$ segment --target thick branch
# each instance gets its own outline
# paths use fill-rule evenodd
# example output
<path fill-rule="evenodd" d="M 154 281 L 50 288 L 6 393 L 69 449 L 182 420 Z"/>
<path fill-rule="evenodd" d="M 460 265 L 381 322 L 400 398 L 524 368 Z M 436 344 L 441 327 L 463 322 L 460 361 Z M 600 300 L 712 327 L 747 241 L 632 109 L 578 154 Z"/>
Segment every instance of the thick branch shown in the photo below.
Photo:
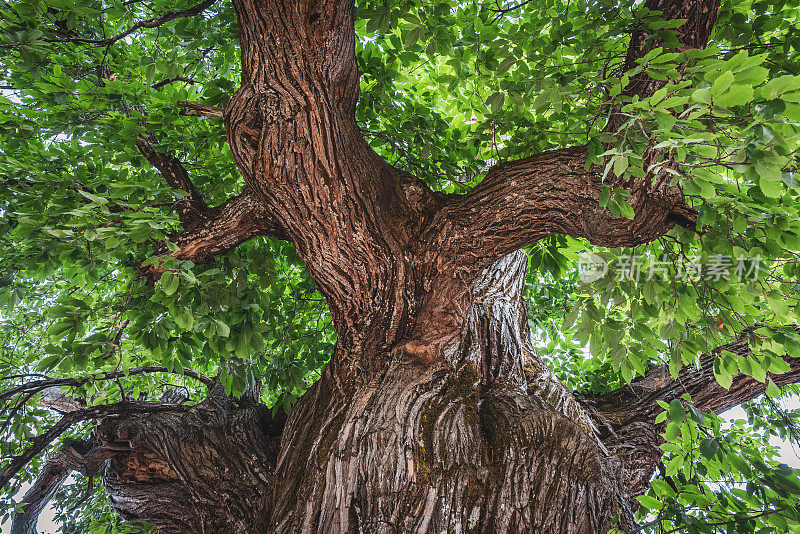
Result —
<path fill-rule="evenodd" d="M 91 477 L 96 473 L 103 462 L 119 452 L 115 449 L 99 445 L 95 438 L 83 441 L 70 442 L 52 455 L 47 461 L 35 482 L 22 499 L 25 506 L 22 511 L 14 515 L 10 534 L 37 534 L 36 526 L 38 517 L 40 513 L 67 477 L 73 471 L 77 471 L 84 475 L 89 477 L 91 489 Z"/>
<path fill-rule="evenodd" d="M 257 197 L 251 191 L 247 190 L 241 194 L 231 198 L 219 206 L 209 209 L 203 222 L 173 238 L 173 241 L 180 249 L 168 255 L 180 260 L 189 260 L 197 264 L 207 263 L 217 256 L 228 252 L 240 244 L 258 235 L 274 237 L 280 239 L 288 239 L 282 229 Z"/>
<path fill-rule="evenodd" d="M 659 366 L 631 384 L 609 394 L 589 397 L 583 400 L 584 406 L 597 420 L 603 441 L 609 449 L 622 459 L 629 495 L 633 497 L 646 491 L 652 473 L 662 456 L 660 429 L 654 422 L 657 414 L 662 410 L 657 401 L 669 402 L 687 393 L 691 395 L 694 406 L 703 411 L 718 413 L 752 399 L 765 392 L 766 384 L 742 374 L 734 378 L 731 387 L 727 390 L 718 384 L 713 374 L 713 364 L 715 356 L 726 350 L 741 356 L 749 354 L 748 339 L 744 336 L 733 342 L 722 346 L 701 358 L 699 369 L 692 366 L 683 368 L 677 379 L 672 379 L 665 365 Z M 789 372 L 779 375 L 767 374 L 778 385 L 800 382 L 800 358 L 783 356 L 790 366 Z"/>
<path fill-rule="evenodd" d="M 604 181 L 602 167 L 597 165 L 586 170 L 587 150 L 583 146 L 544 152 L 522 160 L 498 165 L 491 169 L 482 183 L 468 194 L 454 200 L 446 207 L 439 223 L 441 228 L 452 228 L 450 242 L 461 259 L 454 267 L 455 271 L 467 269 L 470 276 L 475 275 L 468 266 L 475 265 L 480 269 L 506 254 L 528 243 L 553 234 L 566 234 L 587 239 L 594 244 L 613 247 L 635 245 L 648 242 L 666 233 L 676 224 L 693 228 L 697 215 L 685 202 L 681 189 L 670 184 L 673 176 L 665 171 L 640 178 L 619 179 L 610 174 Z M 687 19 L 678 31 L 678 41 L 685 48 L 704 48 L 716 20 L 719 0 L 647 0 L 646 8 L 662 12 L 664 20 Z M 632 196 L 628 199 L 635 213 L 633 220 L 622 217 L 612 217 L 606 209 L 599 206 L 599 196 L 604 186 L 625 188 Z M 649 38 L 640 27 L 632 37 L 625 63 L 626 68 L 632 68 L 638 59 L 660 44 L 657 39 Z M 643 72 L 633 77 L 624 97 L 647 97 L 667 82 L 652 79 Z M 612 113 L 608 131 L 615 131 L 620 124 L 616 114 Z M 656 152 L 647 149 L 645 168 L 655 162 Z"/>
<path fill-rule="evenodd" d="M 111 415 L 120 414 L 145 413 L 169 411 L 178 411 L 186 409 L 182 406 L 170 405 L 157 403 L 124 401 L 108 405 L 101 405 L 71 412 L 64 415 L 58 422 L 45 432 L 32 439 L 32 444 L 21 454 L 11 459 L 8 465 L 0 474 L 0 488 L 4 487 L 14 476 L 38 454 L 47 447 L 57 438 L 73 425 L 81 421 L 97 419 Z"/>
<path fill-rule="evenodd" d="M 586 171 L 587 152 L 584 146 L 546 152 L 521 160 L 495 166 L 481 183 L 467 195 L 453 198 L 441 214 L 443 224 L 452 227 L 452 241 L 466 264 L 485 264 L 531 242 L 553 234 L 564 234 L 588 239 L 593 244 L 612 247 L 629 246 L 649 242 L 670 230 L 677 221 L 688 225 L 694 215 L 686 205 L 679 187 L 669 185 L 670 175 L 631 180 L 616 184 L 632 194 L 628 199 L 635 212 L 634 220 L 612 216 L 607 209 L 599 205 L 599 196 L 604 184 L 601 167 L 595 165 Z"/>
<path fill-rule="evenodd" d="M 59 387 L 47 387 L 41 391 L 39 398 L 37 403 L 60 412 L 70 412 L 79 410 L 86 407 L 86 403 L 84 399 L 77 397 L 73 397 L 69 395 Z"/>
<path fill-rule="evenodd" d="M 31 488 L 24 496 L 22 502 L 26 504 L 23 511 L 15 514 L 12 522 L 11 534 L 35 534 L 38 516 L 72 470 L 72 466 L 67 464 L 67 458 L 59 452 L 46 462 L 44 468 Z"/>
<path fill-rule="evenodd" d="M 187 196 L 178 202 L 178 208 L 179 218 L 184 227 L 189 228 L 203 220 L 209 208 L 192 182 L 186 169 L 178 159 L 158 151 L 155 141 L 150 135 L 140 135 L 137 141 L 137 147 L 146 159 L 157 168 L 171 188 L 185 192 Z"/>
<path fill-rule="evenodd" d="M 727 390 L 718 384 L 713 373 L 714 358 L 723 351 L 728 351 L 740 356 L 747 356 L 750 352 L 747 335 L 733 342 L 719 347 L 710 353 L 701 357 L 699 369 L 693 366 L 687 366 L 682 369 L 677 379 L 673 379 L 664 365 L 650 370 L 645 376 L 614 392 L 591 399 L 591 403 L 597 408 L 598 412 L 615 427 L 625 425 L 635 421 L 651 423 L 662 409 L 655 401 L 660 400 L 668 402 L 686 393 L 691 395 L 693 404 L 699 409 L 708 412 L 719 413 L 759 396 L 765 392 L 767 384 L 742 373 L 734 377 L 731 387 Z M 778 386 L 800 382 L 800 358 L 785 355 L 784 359 L 790 366 L 790 370 L 783 374 L 766 373 Z"/>
<path fill-rule="evenodd" d="M 678 187 L 669 184 L 670 175 L 630 180 L 622 184 L 631 195 L 628 199 L 634 210 L 635 218 L 614 217 L 599 204 L 599 195 L 603 188 L 602 169 L 595 165 L 586 171 L 587 152 L 584 146 L 552 151 L 494 167 L 482 182 L 466 195 L 449 197 L 447 202 L 434 217 L 423 239 L 425 243 L 421 259 L 433 280 L 423 302 L 410 340 L 402 348 L 425 361 L 433 361 L 462 327 L 464 313 L 470 302 L 470 286 L 480 270 L 499 258 L 530 243 L 554 234 L 563 234 L 586 238 L 594 244 L 617 247 L 649 242 L 665 234 L 676 222 L 685 223 L 693 215 Z"/>

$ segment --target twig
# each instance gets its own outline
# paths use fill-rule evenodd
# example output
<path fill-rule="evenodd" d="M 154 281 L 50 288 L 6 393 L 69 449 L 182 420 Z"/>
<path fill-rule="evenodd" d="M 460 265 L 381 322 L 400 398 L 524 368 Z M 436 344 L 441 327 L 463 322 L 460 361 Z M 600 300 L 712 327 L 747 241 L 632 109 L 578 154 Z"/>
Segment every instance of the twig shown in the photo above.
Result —
<path fill-rule="evenodd" d="M 178 101 L 177 105 L 182 108 L 179 114 L 186 116 L 198 116 L 218 118 L 223 118 L 224 114 L 224 109 L 219 107 L 206 105 L 183 101 Z"/>
<path fill-rule="evenodd" d="M 215 3 L 217 0 L 204 0 L 204 1 L 190 8 L 182 10 L 174 10 L 157 17 L 138 22 L 126 30 L 114 36 L 102 39 L 93 39 L 74 37 L 59 39 L 44 38 L 40 41 L 55 43 L 70 43 L 89 44 L 102 46 L 106 46 L 114 43 L 126 37 L 135 31 L 142 28 L 156 28 L 175 19 L 197 15 Z"/>

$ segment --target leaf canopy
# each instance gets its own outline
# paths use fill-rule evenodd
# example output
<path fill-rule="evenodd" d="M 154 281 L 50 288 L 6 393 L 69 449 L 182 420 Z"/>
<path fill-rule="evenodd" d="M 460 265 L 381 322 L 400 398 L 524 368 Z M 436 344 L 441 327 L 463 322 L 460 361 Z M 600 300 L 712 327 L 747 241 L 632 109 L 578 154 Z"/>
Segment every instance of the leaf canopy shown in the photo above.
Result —
<path fill-rule="evenodd" d="M 800 527 L 798 472 L 778 464 L 760 436 L 796 436 L 794 423 L 769 400 L 784 394 L 766 374 L 786 372 L 783 354 L 800 357 L 797 331 L 800 266 L 800 158 L 800 7 L 797 0 L 724 1 L 709 47 L 703 50 L 677 48 L 676 27 L 632 0 L 524 0 L 518 3 L 358 0 L 356 27 L 361 90 L 356 116 L 367 140 L 386 159 L 446 193 L 463 193 L 479 183 L 489 165 L 560 147 L 587 144 L 593 159 L 618 176 L 643 176 L 643 148 L 651 143 L 673 159 L 671 171 L 699 214 L 696 232 L 678 228 L 658 241 L 631 249 L 598 249 L 572 237 L 556 236 L 530 245 L 529 320 L 541 353 L 565 383 L 578 391 L 600 393 L 616 389 L 663 362 L 672 374 L 745 331 L 750 335 L 751 355 L 718 354 L 713 373 L 725 388 L 739 372 L 770 383 L 767 397 L 748 406 L 749 421 L 727 426 L 716 417 L 696 413 L 689 399 L 665 406 L 664 470 L 642 501 L 642 520 L 658 518 L 653 531 L 789 532 Z M 258 237 L 208 265 L 167 261 L 160 282 L 150 286 L 139 270 L 180 227 L 175 206 L 187 193 L 172 189 L 136 147 L 140 135 L 152 135 L 160 152 L 179 158 L 209 205 L 217 205 L 243 188 L 220 121 L 179 115 L 178 100 L 222 107 L 240 84 L 236 20 L 230 2 L 207 2 L 193 15 L 194 1 L 23 0 L 0 5 L 0 181 L 0 373 L 6 390 L 30 373 L 91 378 L 69 392 L 97 403 L 120 398 L 121 390 L 93 375 L 151 364 L 164 365 L 166 373 L 128 376 L 121 387 L 127 395 L 157 397 L 167 384 L 183 385 L 198 399 L 201 385 L 181 376 L 185 367 L 214 376 L 219 370 L 228 391 L 239 396 L 250 384 L 264 380 L 264 401 L 285 410 L 318 376 L 336 341 L 324 300 L 289 243 Z M 72 511 L 66 510 L 81 498 L 81 488 L 69 484 L 58 496 L 64 532 L 124 532 L 98 493 Z M 9 403 L 0 450 L 8 458 L 53 420 L 53 412 L 31 404 L 17 410 Z M 661 43 L 628 72 L 620 68 L 634 28 L 644 28 Z M 626 99 L 623 88 L 641 71 L 668 84 L 648 99 Z M 615 216 L 633 217 L 625 188 L 605 189 L 598 201 Z M 607 273 L 588 284 L 581 281 L 578 266 L 584 251 L 594 252 L 608 265 Z M 618 131 L 605 131 L 609 110 L 616 105 L 626 118 Z M 11 511 L 11 496 L 39 465 L 36 461 L 2 501 Z"/>

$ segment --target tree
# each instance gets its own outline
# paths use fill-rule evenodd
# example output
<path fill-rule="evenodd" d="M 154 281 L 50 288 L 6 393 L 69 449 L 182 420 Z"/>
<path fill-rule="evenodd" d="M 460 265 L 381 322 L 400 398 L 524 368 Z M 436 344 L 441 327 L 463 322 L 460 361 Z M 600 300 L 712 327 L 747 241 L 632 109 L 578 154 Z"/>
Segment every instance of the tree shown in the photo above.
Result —
<path fill-rule="evenodd" d="M 800 380 L 797 310 L 800 239 L 797 178 L 800 101 L 798 2 L 727 3 L 709 0 L 625 2 L 464 2 L 205 0 L 199 3 L 25 0 L 2 5 L 3 192 L 0 201 L 2 264 L 3 484 L 15 534 L 33 532 L 39 511 L 55 496 L 66 531 L 253 532 L 502 532 L 585 533 L 610 531 L 789 532 L 800 524 L 798 472 L 776 461 L 758 433 L 794 434 L 795 422 L 774 400 Z M 753 399 L 749 423 L 726 428 L 715 414 Z M 85 476 L 89 486 L 61 485 L 73 471 Z M 576 269 L 587 264 L 583 250 L 600 270 L 579 278 Z M 20 503 L 10 501 L 26 479 L 35 481 Z"/>

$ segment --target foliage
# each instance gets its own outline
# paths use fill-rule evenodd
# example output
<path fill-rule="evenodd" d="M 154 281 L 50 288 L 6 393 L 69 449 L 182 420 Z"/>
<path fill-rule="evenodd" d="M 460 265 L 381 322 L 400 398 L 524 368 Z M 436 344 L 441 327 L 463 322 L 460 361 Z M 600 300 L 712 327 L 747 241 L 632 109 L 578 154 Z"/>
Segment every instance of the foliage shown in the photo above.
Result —
<path fill-rule="evenodd" d="M 800 478 L 797 470 L 777 461 L 774 449 L 764 446 L 761 436 L 755 435 L 744 420 L 738 419 L 726 427 L 718 416 L 701 413 L 691 405 L 691 398 L 684 394 L 683 399 L 675 399 L 669 404 L 660 402 L 664 411 L 656 419 L 667 422 L 665 434 L 666 442 L 661 447 L 666 454 L 660 467 L 661 477 L 654 481 L 647 494 L 640 497 L 642 518 L 650 518 L 649 526 L 658 525 L 666 532 L 684 531 L 691 532 L 793 532 L 800 521 L 800 513 L 796 506 L 800 493 Z M 748 410 L 751 424 L 763 412 L 751 405 Z M 764 437 L 778 433 L 771 424 L 763 427 Z"/>
<path fill-rule="evenodd" d="M 370 144 L 390 161 L 446 193 L 462 193 L 481 181 L 489 164 L 564 146 L 584 144 L 609 173 L 631 177 L 643 173 L 643 147 L 654 140 L 661 153 L 654 165 L 668 166 L 699 212 L 698 231 L 676 230 L 656 242 L 629 250 L 600 250 L 573 238 L 553 237 L 527 247 L 532 261 L 528 290 L 530 323 L 540 351 L 567 385 L 582 391 L 609 392 L 664 361 L 672 373 L 746 330 L 753 331 L 751 356 L 720 355 L 714 371 L 723 386 L 741 371 L 761 381 L 786 369 L 781 355 L 800 356 L 800 338 L 788 325 L 797 324 L 800 236 L 798 164 L 800 137 L 800 11 L 797 0 L 723 2 L 711 44 L 705 51 L 677 49 L 674 27 L 632 0 L 530 0 L 505 4 L 492 0 L 455 3 L 408 0 L 357 1 L 357 55 L 362 78 L 357 118 Z M 3 91 L 0 97 L 0 243 L 0 372 L 5 390 L 24 379 L 23 373 L 86 377 L 147 364 L 162 364 L 169 372 L 125 377 L 124 394 L 158 399 L 166 384 L 181 385 L 199 399 L 200 384 L 182 376 L 184 367 L 212 375 L 221 372 L 228 390 L 236 395 L 263 378 L 265 402 L 286 409 L 319 374 L 336 341 L 325 304 L 290 244 L 257 238 L 208 265 L 173 262 L 156 286 L 149 286 L 138 270 L 180 226 L 173 208 L 184 194 L 171 190 L 135 147 L 139 134 L 152 134 L 161 152 L 179 157 L 209 204 L 219 204 L 244 185 L 228 150 L 221 122 L 178 115 L 177 100 L 223 106 L 239 82 L 237 35 L 232 5 L 220 0 L 202 13 L 112 39 L 140 21 L 195 5 L 189 2 L 100 0 L 22 0 L 0 5 L 0 56 Z M 797 474 L 775 464 L 758 436 L 775 428 L 765 401 L 750 408 L 752 422 L 725 428 L 717 418 L 670 408 L 664 473 L 641 503 L 664 523 L 651 528 L 712 532 L 715 520 L 739 532 L 786 531 L 798 522 L 796 514 L 768 514 L 750 521 L 740 514 L 784 505 L 797 496 Z M 55 419 L 52 411 L 30 404 L 5 406 L 0 452 L 8 458 Z M 662 43 L 627 73 L 620 69 L 631 32 L 644 26 Z M 650 98 L 632 101 L 624 96 L 625 85 L 639 72 L 670 83 Z M 123 393 L 107 381 L 90 379 L 70 393 L 93 402 L 114 401 Z M 610 265 L 608 273 L 589 284 L 581 282 L 577 269 L 583 251 L 594 251 Z M 78 532 L 106 505 L 95 496 L 67 514 Z M 605 189 L 599 201 L 617 216 L 631 215 L 624 188 Z M 750 276 L 708 277 L 712 263 L 723 256 L 748 269 Z M 612 102 L 620 106 L 626 120 L 617 133 L 603 131 Z M 64 511 L 83 494 L 67 485 L 57 499 Z M 2 504 L 41 466 L 38 460 L 11 487 Z M 651 268 L 669 270 L 669 276 L 648 276 Z M 644 276 L 628 276 L 637 260 Z M 71 439 L 87 431 L 83 426 L 64 436 Z"/>

